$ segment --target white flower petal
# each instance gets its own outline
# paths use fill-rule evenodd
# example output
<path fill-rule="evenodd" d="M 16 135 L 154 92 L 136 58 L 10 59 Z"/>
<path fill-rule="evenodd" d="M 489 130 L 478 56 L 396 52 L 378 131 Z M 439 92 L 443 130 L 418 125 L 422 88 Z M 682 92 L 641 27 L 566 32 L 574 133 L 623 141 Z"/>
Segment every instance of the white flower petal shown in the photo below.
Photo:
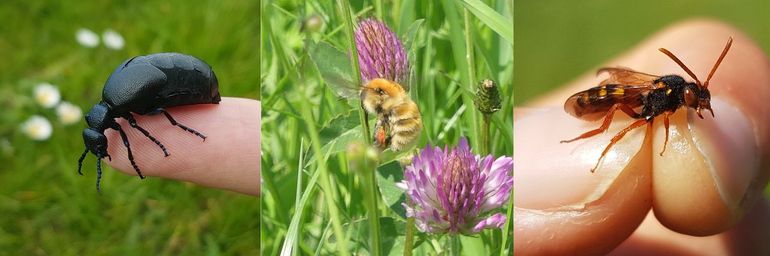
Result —
<path fill-rule="evenodd" d="M 84 28 L 80 28 L 76 33 L 76 40 L 77 40 L 79 44 L 88 48 L 93 48 L 99 45 L 99 39 L 98 35 L 94 32 L 88 29 Z"/>
<path fill-rule="evenodd" d="M 52 127 L 50 122 L 45 118 L 38 115 L 34 115 L 31 117 L 21 125 L 21 129 L 23 133 L 34 140 L 43 141 L 41 140 L 46 140 L 51 137 L 52 131 Z"/>
<path fill-rule="evenodd" d="M 106 47 L 107 47 L 114 50 L 118 50 L 123 48 L 124 46 L 124 39 L 120 34 L 113 30 L 109 29 L 105 31 L 104 31 L 102 35 L 102 39 Z"/>
<path fill-rule="evenodd" d="M 42 106 L 46 108 L 50 108 L 57 105 L 61 98 L 60 93 L 57 87 L 49 83 L 39 83 L 34 89 L 34 97 L 37 103 Z"/>
<path fill-rule="evenodd" d="M 60 122 L 65 125 L 73 124 L 78 122 L 82 116 L 82 112 L 81 108 L 72 104 L 68 102 L 62 102 L 56 107 L 56 112 Z"/>

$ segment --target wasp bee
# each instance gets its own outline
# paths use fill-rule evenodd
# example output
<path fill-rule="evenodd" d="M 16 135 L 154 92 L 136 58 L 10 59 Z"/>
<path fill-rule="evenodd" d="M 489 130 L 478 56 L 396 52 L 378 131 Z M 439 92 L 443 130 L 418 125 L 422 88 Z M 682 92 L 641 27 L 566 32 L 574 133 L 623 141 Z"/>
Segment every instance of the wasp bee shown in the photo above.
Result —
<path fill-rule="evenodd" d="M 590 171 L 595 171 L 609 149 L 628 132 L 645 124 L 652 125 L 656 116 L 663 115 L 666 138 L 660 156 L 665 152 L 669 134 L 669 116 L 681 107 L 693 108 L 702 120 L 702 110 L 708 110 L 714 118 L 710 103 L 711 96 L 708 88 L 709 82 L 731 46 L 733 40 L 731 36 L 721 54 L 712 68 L 705 82 L 701 83 L 692 71 L 688 68 L 672 53 L 664 48 L 658 49 L 681 67 L 695 82 L 687 82 L 681 76 L 675 75 L 658 76 L 635 71 L 627 68 L 603 68 L 598 70 L 597 74 L 608 73 L 610 77 L 602 81 L 598 86 L 576 93 L 567 99 L 564 106 L 566 112 L 579 119 L 590 121 L 595 121 L 603 118 L 603 122 L 599 128 L 584 133 L 573 139 L 560 141 L 567 143 L 597 135 L 607 130 L 610 125 L 615 111 L 620 110 L 632 118 L 637 120 L 616 134 L 602 152 L 596 164 Z"/>
<path fill-rule="evenodd" d="M 370 114 L 376 115 L 377 119 L 374 130 L 374 144 L 381 150 L 390 149 L 394 151 L 401 151 L 412 146 L 418 137 L 422 127 L 420 112 L 416 104 L 411 100 L 406 91 L 400 84 L 386 79 L 378 78 L 368 82 L 361 88 L 360 93 L 361 103 L 366 111 Z"/>

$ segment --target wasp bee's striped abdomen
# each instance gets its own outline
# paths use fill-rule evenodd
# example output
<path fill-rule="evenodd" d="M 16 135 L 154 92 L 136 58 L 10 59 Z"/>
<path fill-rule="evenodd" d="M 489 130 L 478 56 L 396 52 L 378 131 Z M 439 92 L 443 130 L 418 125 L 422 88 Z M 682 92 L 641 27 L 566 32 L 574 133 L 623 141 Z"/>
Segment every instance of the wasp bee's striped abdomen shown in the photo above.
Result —
<path fill-rule="evenodd" d="M 591 88 L 587 90 L 579 92 L 571 96 L 565 103 L 564 108 L 566 112 L 578 118 L 591 121 L 601 119 L 613 105 L 620 103 L 626 104 L 632 107 L 640 106 L 643 103 L 636 97 L 627 97 L 631 95 L 640 93 L 639 88 L 629 87 L 624 85 L 612 84 L 608 84 Z"/>

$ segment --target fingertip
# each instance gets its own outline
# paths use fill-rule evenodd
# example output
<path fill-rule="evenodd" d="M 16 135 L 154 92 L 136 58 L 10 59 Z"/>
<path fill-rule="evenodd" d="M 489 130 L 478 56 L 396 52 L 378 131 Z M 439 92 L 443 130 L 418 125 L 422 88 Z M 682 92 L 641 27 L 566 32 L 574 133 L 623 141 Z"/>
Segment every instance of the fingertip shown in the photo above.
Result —
<path fill-rule="evenodd" d="M 206 186 L 223 188 L 254 195 L 258 195 L 259 169 L 259 114 L 258 101 L 226 97 L 218 104 L 205 104 L 174 107 L 167 110 L 177 122 L 208 136 L 205 141 L 191 133 L 172 125 L 164 115 L 134 115 L 138 124 L 146 130 L 168 149 L 169 156 L 165 156 L 160 148 L 137 130 L 130 127 L 124 119 L 117 120 L 127 135 L 136 162 L 144 175 L 153 176 L 189 181 Z M 127 156 L 127 148 L 123 146 L 120 136 L 114 131 L 109 130 L 104 132 L 109 142 L 108 150 L 116 159 L 110 165 L 130 175 L 136 175 Z"/>
<path fill-rule="evenodd" d="M 650 208 L 650 157 L 649 140 L 644 138 L 645 128 L 633 132 L 611 149 L 608 157 L 594 174 L 588 170 L 595 165 L 599 154 L 612 136 L 629 123 L 629 119 L 620 117 L 607 132 L 588 139 L 567 143 L 558 143 L 563 139 L 570 138 L 595 127 L 595 123 L 581 121 L 570 117 L 560 108 L 530 110 L 526 116 L 517 120 L 514 125 L 516 151 L 514 153 L 516 183 L 514 195 L 514 254 L 573 254 L 577 252 L 588 254 L 598 254 L 607 253 L 625 239 L 638 226 Z"/>

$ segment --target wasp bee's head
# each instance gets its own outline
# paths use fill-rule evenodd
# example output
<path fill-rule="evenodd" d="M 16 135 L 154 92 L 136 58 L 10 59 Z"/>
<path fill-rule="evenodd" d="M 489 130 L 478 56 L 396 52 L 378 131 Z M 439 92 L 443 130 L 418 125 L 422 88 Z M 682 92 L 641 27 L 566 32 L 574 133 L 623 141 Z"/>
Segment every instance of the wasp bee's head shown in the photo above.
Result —
<path fill-rule="evenodd" d="M 379 78 L 370 81 L 363 86 L 360 93 L 360 97 L 363 105 L 367 112 L 375 114 L 381 112 L 388 107 L 389 103 L 405 95 L 405 91 L 402 86 L 395 82 Z"/>
<path fill-rule="evenodd" d="M 695 109 L 699 117 L 703 120 L 702 110 L 709 110 L 714 118 L 714 114 L 710 104 L 710 99 L 711 99 L 709 90 L 705 87 L 692 83 L 686 85 L 683 94 L 684 101 L 686 106 Z"/>

